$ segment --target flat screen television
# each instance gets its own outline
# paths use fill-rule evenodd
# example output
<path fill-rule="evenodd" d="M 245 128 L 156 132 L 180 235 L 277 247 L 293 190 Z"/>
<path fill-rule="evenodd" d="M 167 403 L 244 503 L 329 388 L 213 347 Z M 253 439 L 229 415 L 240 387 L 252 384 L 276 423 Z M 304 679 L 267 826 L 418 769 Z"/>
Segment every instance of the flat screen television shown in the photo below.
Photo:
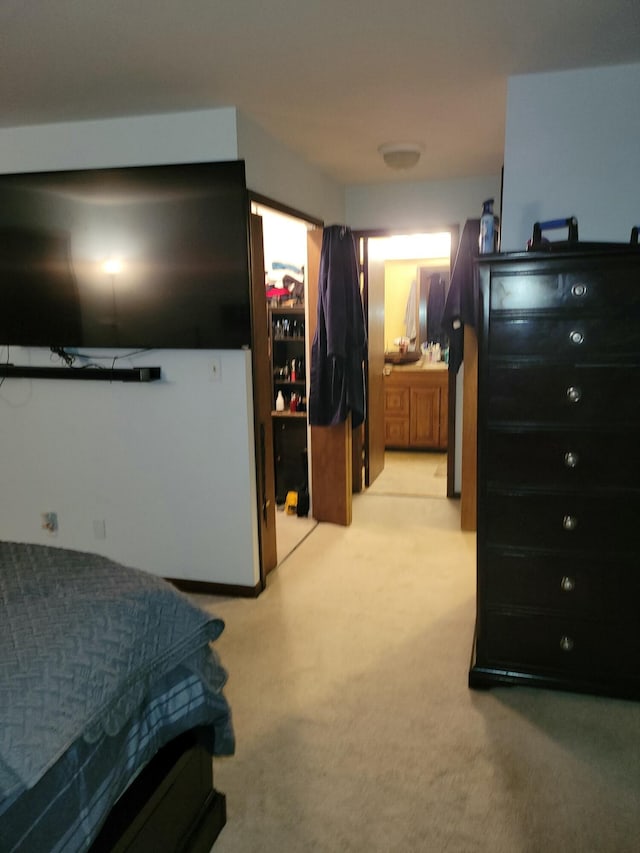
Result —
<path fill-rule="evenodd" d="M 251 345 L 248 216 L 248 205 L 244 161 L 234 161 L 0 175 L 0 345 L 41 346 L 60 348 L 128 348 L 233 349 Z"/>

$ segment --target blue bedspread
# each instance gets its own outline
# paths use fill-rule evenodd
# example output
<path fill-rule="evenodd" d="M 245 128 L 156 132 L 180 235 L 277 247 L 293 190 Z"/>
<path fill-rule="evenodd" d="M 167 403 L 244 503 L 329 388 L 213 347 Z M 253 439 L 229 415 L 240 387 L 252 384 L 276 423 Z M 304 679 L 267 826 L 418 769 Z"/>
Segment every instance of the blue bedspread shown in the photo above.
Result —
<path fill-rule="evenodd" d="M 223 622 L 201 610 L 161 579 L 97 555 L 37 545 L 0 542 L 0 802 L 14 800 L 23 791 L 33 787 L 73 743 L 82 738 L 87 744 L 118 733 L 142 703 L 152 684 L 180 664 L 203 678 L 210 687 L 221 693 L 227 676 L 208 644 L 223 631 Z M 216 754 L 231 754 L 235 745 L 229 716 L 221 713 L 216 732 Z"/>

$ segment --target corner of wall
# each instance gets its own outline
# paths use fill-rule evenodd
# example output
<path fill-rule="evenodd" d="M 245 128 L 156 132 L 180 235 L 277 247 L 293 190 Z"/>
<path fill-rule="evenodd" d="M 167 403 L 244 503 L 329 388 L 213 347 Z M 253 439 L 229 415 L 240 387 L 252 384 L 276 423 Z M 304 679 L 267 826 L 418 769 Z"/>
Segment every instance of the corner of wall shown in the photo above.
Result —
<path fill-rule="evenodd" d="M 248 187 L 255 192 L 326 222 L 345 222 L 345 195 L 344 188 L 277 140 L 250 118 L 238 110 L 237 117 L 238 143 L 238 157 L 245 160 Z"/>

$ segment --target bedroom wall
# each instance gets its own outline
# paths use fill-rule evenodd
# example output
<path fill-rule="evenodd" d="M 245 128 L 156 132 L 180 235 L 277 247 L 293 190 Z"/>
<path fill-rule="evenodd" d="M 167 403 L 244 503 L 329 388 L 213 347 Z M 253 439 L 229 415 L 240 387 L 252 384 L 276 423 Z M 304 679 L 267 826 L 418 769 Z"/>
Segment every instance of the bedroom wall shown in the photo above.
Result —
<path fill-rule="evenodd" d="M 574 215 L 578 218 L 580 239 L 628 242 L 632 226 L 639 224 L 640 208 L 637 189 L 640 184 L 640 159 L 637 154 L 640 141 L 640 64 L 511 77 L 508 86 L 505 149 L 502 249 L 506 251 L 522 250 L 531 234 L 534 222 Z M 548 235 L 555 240 L 561 233 Z"/>
<path fill-rule="evenodd" d="M 499 174 L 494 176 L 471 177 L 452 180 L 384 183 L 364 185 L 353 185 L 346 188 L 345 199 L 347 223 L 354 229 L 435 230 L 457 224 L 461 227 L 468 218 L 480 217 L 482 210 L 482 201 L 493 196 L 499 206 L 501 178 Z"/>
<path fill-rule="evenodd" d="M 160 364 L 164 380 L 149 385 L 6 379 L 0 387 L 0 456 L 4 486 L 0 517 L 0 537 L 96 551 L 161 575 L 250 586 L 258 582 L 257 536 L 251 391 L 250 353 L 238 351 L 164 351 L 134 357 L 135 365 Z M 235 109 L 6 129 L 0 131 L 0 171 L 15 171 L 237 159 Z M 48 351 L 11 349 L 13 363 L 50 363 Z M 40 528 L 40 513 L 57 511 L 60 528 L 54 539 Z M 212 358 L 221 368 L 219 381 L 211 381 Z M 103 522 L 106 538 L 99 537 Z"/>
<path fill-rule="evenodd" d="M 237 159 L 236 108 L 221 109 L 77 122 L 61 123 L 0 129 L 0 171 L 11 172 L 101 167 L 107 166 L 153 165 L 171 162 L 221 161 Z"/>
<path fill-rule="evenodd" d="M 0 538 L 94 551 L 165 576 L 254 586 L 258 579 L 251 542 L 256 541 L 253 478 L 253 443 L 249 414 L 250 361 L 248 352 L 157 351 L 120 362 L 119 366 L 159 365 L 162 369 L 162 382 L 136 383 L 7 379 L 0 388 L 0 454 L 4 486 L 0 519 Z M 11 348 L 12 362 L 51 365 L 47 350 Z M 40 528 L 42 512 L 57 512 L 60 531 L 53 538 Z M 215 357 L 220 367 L 220 382 L 212 381 L 209 362 Z"/>
<path fill-rule="evenodd" d="M 247 185 L 251 190 L 329 224 L 345 222 L 345 207 L 344 188 L 315 168 L 307 163 L 281 143 L 269 135 L 256 123 L 239 111 L 237 117 L 238 139 L 238 157 L 245 160 L 246 165 Z"/>

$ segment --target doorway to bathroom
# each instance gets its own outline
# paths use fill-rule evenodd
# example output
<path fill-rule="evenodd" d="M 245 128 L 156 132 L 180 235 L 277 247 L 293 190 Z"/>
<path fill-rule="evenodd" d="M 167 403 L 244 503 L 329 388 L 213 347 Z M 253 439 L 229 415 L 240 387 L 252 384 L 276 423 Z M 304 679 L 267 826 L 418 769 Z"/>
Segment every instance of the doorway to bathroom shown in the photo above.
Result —
<path fill-rule="evenodd" d="M 448 288 L 453 255 L 457 249 L 458 228 L 455 226 L 417 233 L 386 231 L 356 232 L 360 254 L 363 301 L 367 325 L 369 348 L 367 368 L 367 417 L 362 437 L 363 485 L 373 493 L 445 497 L 455 497 L 455 425 L 456 399 L 455 378 L 449 375 L 447 360 L 447 340 L 441 327 L 441 317 Z"/>

